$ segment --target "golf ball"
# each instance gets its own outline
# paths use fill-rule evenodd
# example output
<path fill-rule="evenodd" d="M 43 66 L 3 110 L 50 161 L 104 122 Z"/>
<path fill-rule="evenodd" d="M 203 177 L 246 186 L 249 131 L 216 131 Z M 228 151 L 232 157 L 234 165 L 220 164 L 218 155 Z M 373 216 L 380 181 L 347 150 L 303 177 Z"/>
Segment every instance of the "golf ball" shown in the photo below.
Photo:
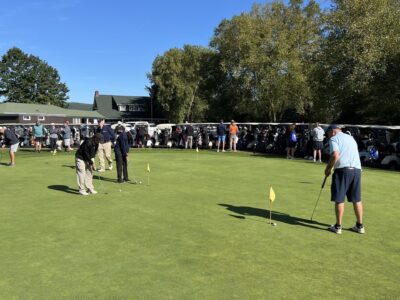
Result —
<path fill-rule="evenodd" d="M 139 181 L 139 184 L 142 184 L 142 181 Z"/>
<path fill-rule="evenodd" d="M 276 223 L 272 223 L 272 226 L 277 226 L 277 224 Z"/>

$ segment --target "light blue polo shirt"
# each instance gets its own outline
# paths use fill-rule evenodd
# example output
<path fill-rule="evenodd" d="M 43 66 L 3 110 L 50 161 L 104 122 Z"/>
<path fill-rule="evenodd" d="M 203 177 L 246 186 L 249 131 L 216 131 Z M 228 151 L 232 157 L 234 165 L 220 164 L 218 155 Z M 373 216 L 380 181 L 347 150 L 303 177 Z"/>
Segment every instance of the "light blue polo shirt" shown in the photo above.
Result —
<path fill-rule="evenodd" d="M 339 152 L 339 159 L 335 165 L 335 169 L 338 169 L 348 167 L 354 168 L 361 169 L 361 164 L 357 144 L 353 137 L 349 135 L 342 132 L 338 132 L 335 136 L 331 137 L 329 141 L 330 151 L 331 155 L 335 151 Z"/>
<path fill-rule="evenodd" d="M 37 125 L 33 126 L 33 133 L 35 137 L 42 137 L 43 135 L 43 127 L 42 125 L 36 126 Z"/>

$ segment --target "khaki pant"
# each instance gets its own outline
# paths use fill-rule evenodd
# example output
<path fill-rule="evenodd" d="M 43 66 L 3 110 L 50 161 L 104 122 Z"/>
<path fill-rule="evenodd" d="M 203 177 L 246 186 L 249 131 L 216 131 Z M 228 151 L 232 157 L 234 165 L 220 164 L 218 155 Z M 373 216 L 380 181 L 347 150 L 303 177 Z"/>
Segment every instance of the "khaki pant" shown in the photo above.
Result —
<path fill-rule="evenodd" d="M 80 191 L 86 191 L 86 189 L 93 190 L 94 190 L 92 179 L 93 175 L 91 165 L 88 163 L 80 159 L 76 159 L 76 167 L 77 181 L 79 188 Z"/>
<path fill-rule="evenodd" d="M 107 159 L 109 166 L 112 166 L 111 151 L 111 142 L 108 142 L 104 143 L 100 143 L 98 147 L 98 155 L 99 159 L 100 169 L 105 169 L 105 161 L 104 157 Z"/>
<path fill-rule="evenodd" d="M 193 141 L 193 136 L 187 136 L 185 144 L 185 148 L 186 150 L 189 146 L 190 149 L 192 149 Z"/>

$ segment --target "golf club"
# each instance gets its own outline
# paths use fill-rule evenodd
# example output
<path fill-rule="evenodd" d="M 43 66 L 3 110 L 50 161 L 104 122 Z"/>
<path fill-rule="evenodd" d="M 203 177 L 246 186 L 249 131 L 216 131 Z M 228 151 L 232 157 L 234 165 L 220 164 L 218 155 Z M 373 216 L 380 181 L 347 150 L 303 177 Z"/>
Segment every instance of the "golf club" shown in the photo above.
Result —
<path fill-rule="evenodd" d="M 311 216 L 310 220 L 313 221 L 313 217 L 317 206 L 320 198 L 321 194 L 326 182 L 328 176 L 325 176 L 325 177 L 322 184 L 321 189 L 319 193 L 319 195 L 316 202 L 314 209 Z"/>

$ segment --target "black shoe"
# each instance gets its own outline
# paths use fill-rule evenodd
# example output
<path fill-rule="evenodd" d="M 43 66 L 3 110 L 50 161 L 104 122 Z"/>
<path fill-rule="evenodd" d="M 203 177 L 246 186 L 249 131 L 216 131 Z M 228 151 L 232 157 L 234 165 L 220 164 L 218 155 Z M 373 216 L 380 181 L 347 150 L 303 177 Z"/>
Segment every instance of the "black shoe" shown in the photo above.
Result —
<path fill-rule="evenodd" d="M 119 180 L 116 182 L 120 183 L 124 183 L 124 181 L 123 180 Z"/>
<path fill-rule="evenodd" d="M 124 179 L 125 183 L 126 182 L 132 181 L 129 179 Z"/>

